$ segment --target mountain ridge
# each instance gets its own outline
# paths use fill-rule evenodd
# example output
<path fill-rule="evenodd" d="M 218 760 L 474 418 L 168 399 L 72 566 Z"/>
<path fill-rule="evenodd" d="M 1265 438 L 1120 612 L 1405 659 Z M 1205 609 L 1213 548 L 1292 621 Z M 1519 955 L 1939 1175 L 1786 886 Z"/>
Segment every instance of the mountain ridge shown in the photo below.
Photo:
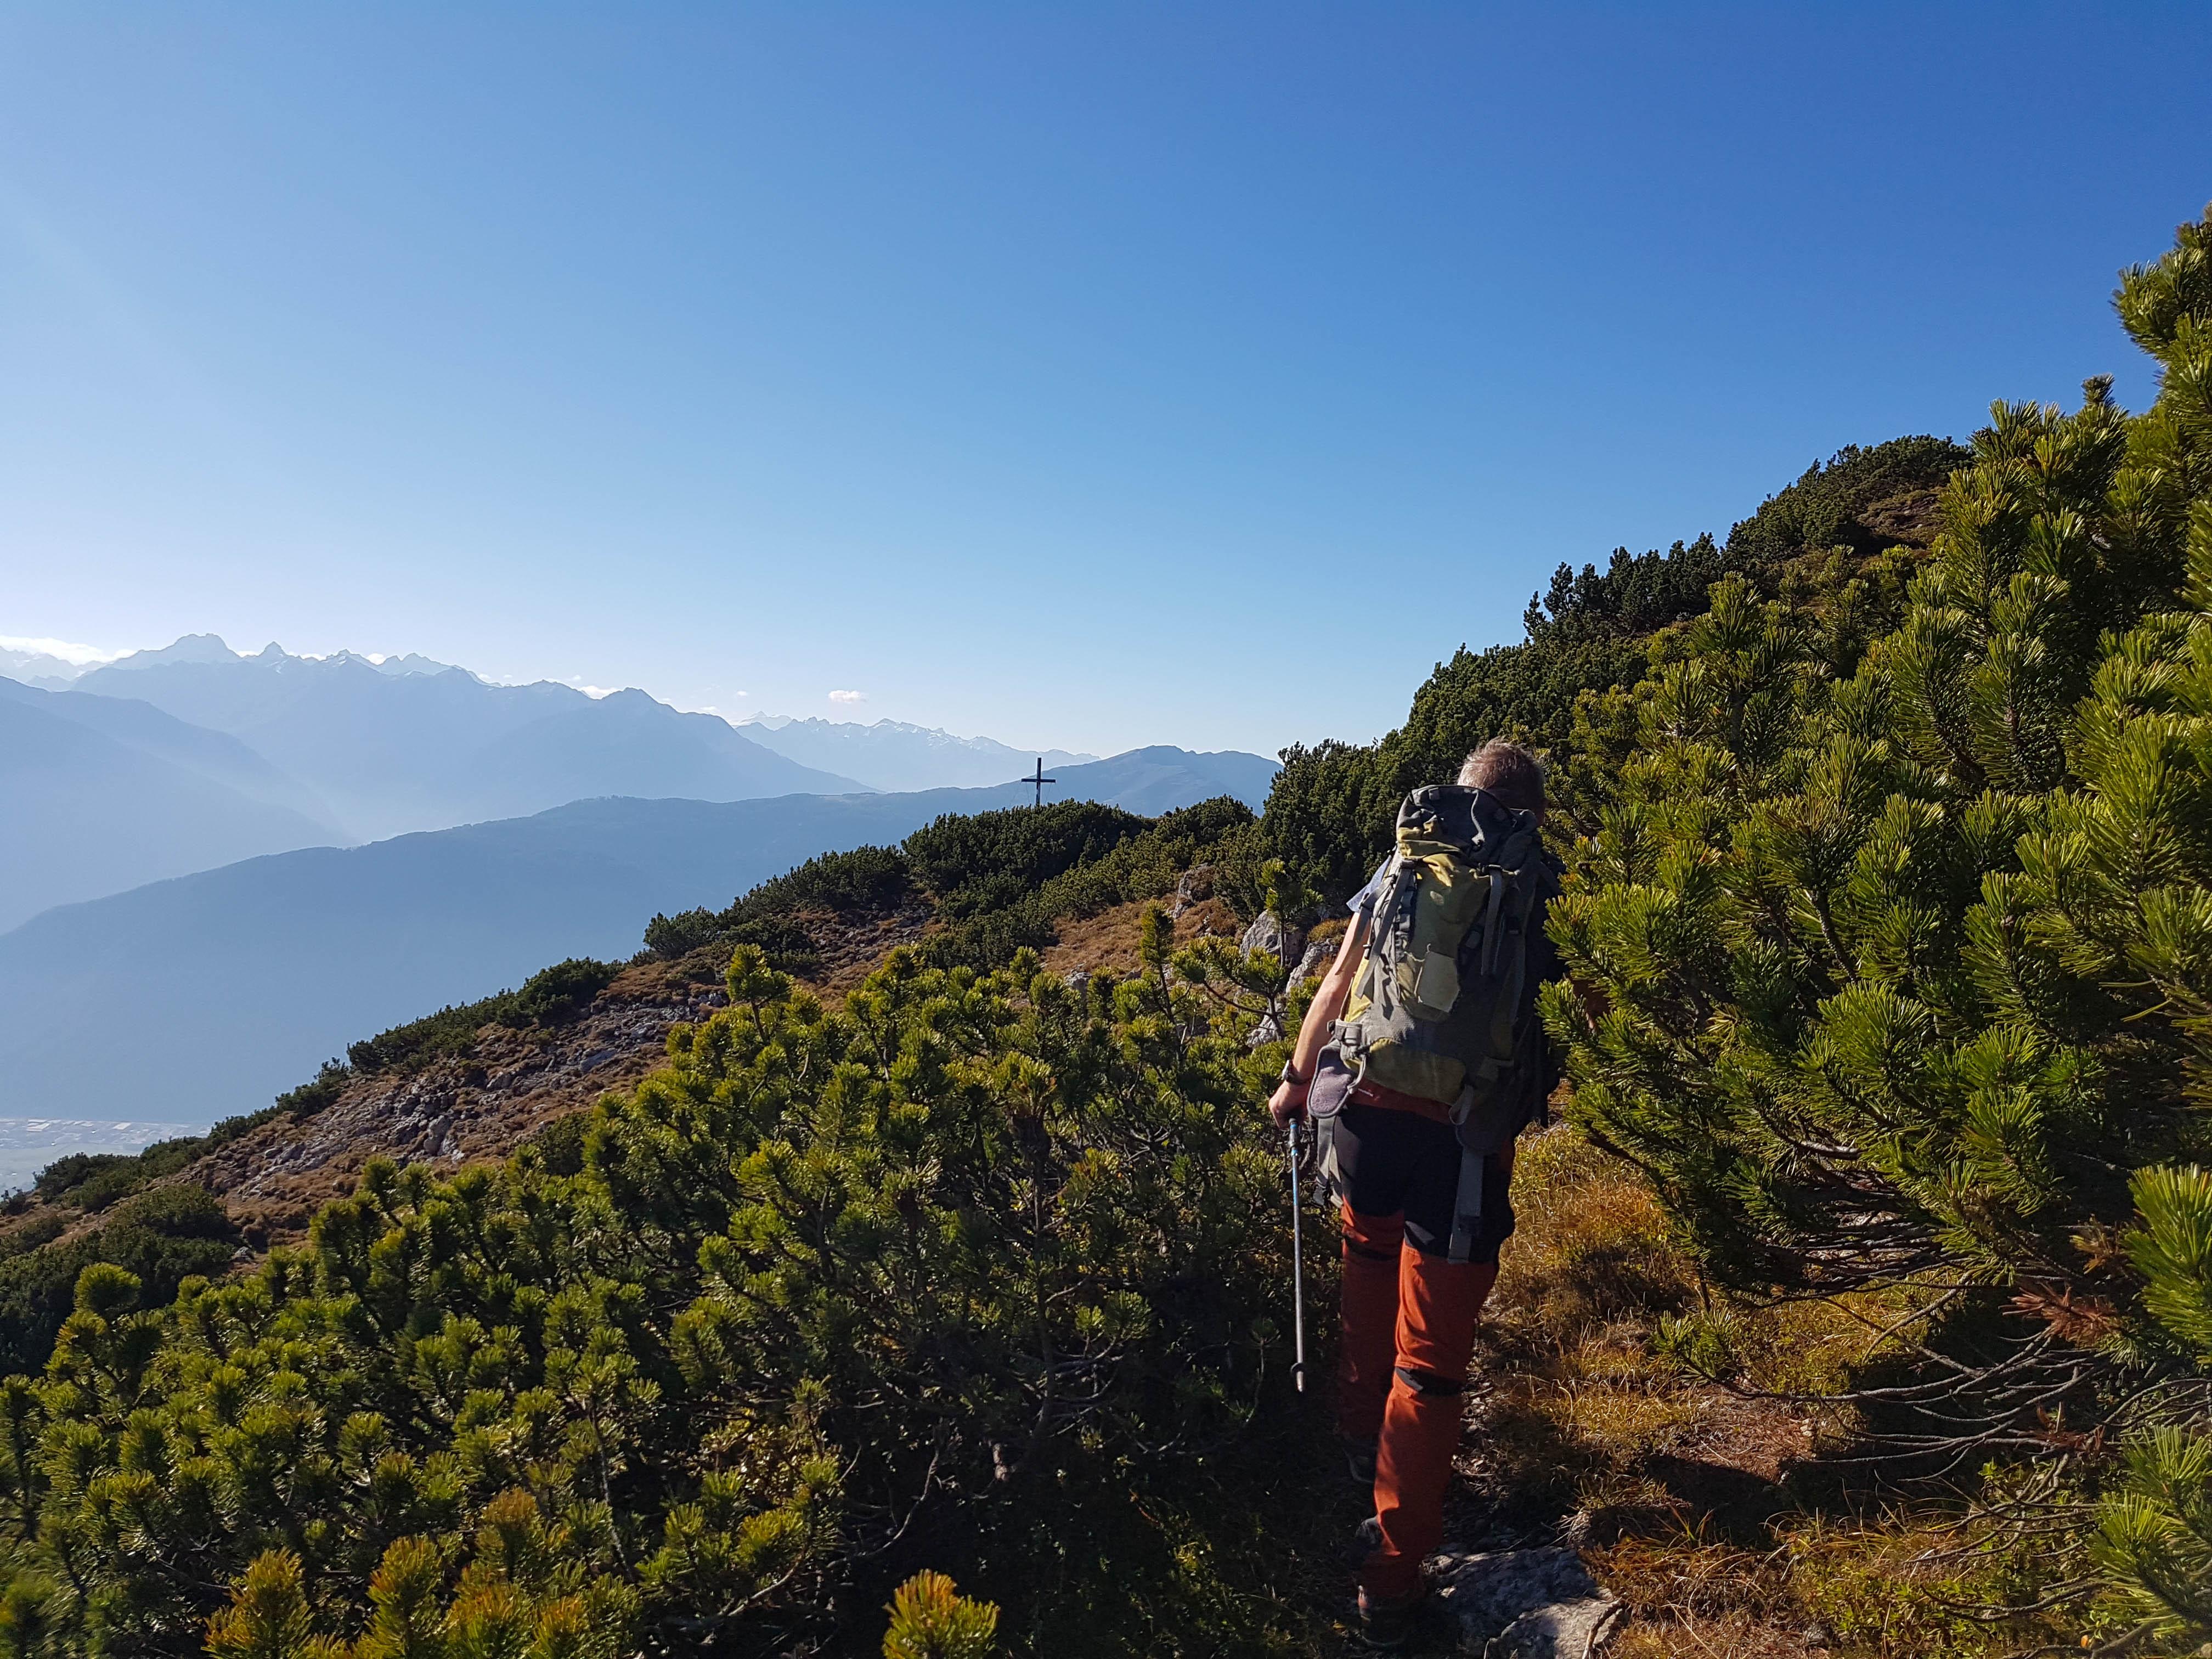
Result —
<path fill-rule="evenodd" d="M 129 1108 L 112 1115 L 199 1121 L 249 1109 L 295 1082 L 349 1040 L 449 1002 L 471 1002 L 568 956 L 628 957 L 653 914 L 714 905 L 818 854 L 898 840 L 939 817 L 1028 805 L 1032 787 L 1017 783 L 986 789 L 795 796 L 724 803 L 605 798 L 566 804 L 538 814 L 401 836 L 349 848 L 316 848 L 258 858 L 44 913 L 0 938 L 0 1111 L 89 1115 L 81 1055 L 96 1042 L 105 1055 L 97 1086 Z M 1158 746 L 1065 771 L 1063 798 L 1096 799 L 1149 815 L 1224 793 L 1261 800 L 1272 763 L 1232 752 L 1210 757 Z"/>
<path fill-rule="evenodd" d="M 757 715 L 737 725 L 758 742 L 796 761 L 866 777 L 872 786 L 889 791 L 945 787 L 987 787 L 1006 781 L 1039 762 L 1048 770 L 1095 763 L 1101 757 L 1058 749 L 1022 750 L 987 737 L 961 737 L 945 731 L 886 719 L 867 723 Z"/>
<path fill-rule="evenodd" d="M 398 674 L 349 651 L 319 659 L 293 656 L 273 645 L 251 658 L 230 653 L 216 635 L 198 635 L 91 671 L 76 684 L 82 695 L 137 697 L 188 722 L 233 736 L 318 793 L 352 835 L 367 841 L 542 811 L 571 800 L 635 791 L 727 800 L 800 793 L 846 793 L 869 787 L 853 778 L 805 766 L 745 738 L 715 717 L 686 714 L 637 691 L 596 699 L 573 687 L 542 681 L 522 686 L 498 686 L 464 669 L 432 665 Z M 570 716 L 567 727 L 529 732 L 540 720 Z M 555 739 L 564 732 L 572 742 L 565 757 Z"/>

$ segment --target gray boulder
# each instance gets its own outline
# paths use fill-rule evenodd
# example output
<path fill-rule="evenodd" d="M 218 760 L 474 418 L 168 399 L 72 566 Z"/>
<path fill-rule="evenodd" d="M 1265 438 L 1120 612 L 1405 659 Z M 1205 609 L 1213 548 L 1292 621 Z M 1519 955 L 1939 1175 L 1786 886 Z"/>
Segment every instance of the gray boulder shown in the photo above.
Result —
<path fill-rule="evenodd" d="M 1335 957 L 1339 941 L 1331 939 L 1316 941 L 1308 944 L 1287 983 L 1294 986 L 1310 979 L 1318 978 L 1326 972 Z"/>
<path fill-rule="evenodd" d="M 1303 928 L 1285 927 L 1270 909 L 1261 912 L 1240 939 L 1240 951 L 1247 957 L 1258 951 L 1266 951 L 1287 963 L 1296 962 L 1304 951 L 1305 937 Z"/>
<path fill-rule="evenodd" d="M 1214 883 L 1214 866 L 1200 864 L 1185 872 L 1178 880 L 1170 912 L 1171 916 L 1178 918 L 1194 905 L 1212 896 Z"/>
<path fill-rule="evenodd" d="M 1596 1584 L 1574 1551 L 1564 1547 L 1443 1556 L 1435 1561 L 1430 1583 L 1462 1653 L 1488 1659 L 1590 1659 L 1598 1653 L 1624 1607 Z"/>

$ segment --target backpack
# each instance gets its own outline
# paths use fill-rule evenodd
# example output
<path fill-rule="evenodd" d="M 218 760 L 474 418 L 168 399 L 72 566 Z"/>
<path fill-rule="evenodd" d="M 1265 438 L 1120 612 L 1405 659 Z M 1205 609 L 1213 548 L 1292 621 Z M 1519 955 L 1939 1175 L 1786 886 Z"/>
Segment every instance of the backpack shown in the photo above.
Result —
<path fill-rule="evenodd" d="M 1408 795 L 1397 815 L 1395 853 L 1379 875 L 1365 955 L 1328 1046 L 1345 1081 L 1310 1108 L 1322 1136 L 1351 1088 L 1367 1083 L 1445 1106 L 1463 1154 L 1449 1258 L 1465 1261 L 1480 1212 L 1483 1161 L 1509 1146 L 1538 1106 L 1545 1038 L 1527 991 L 1530 939 L 1558 883 L 1541 848 L 1536 814 L 1508 809 L 1480 787 L 1425 787 Z"/>

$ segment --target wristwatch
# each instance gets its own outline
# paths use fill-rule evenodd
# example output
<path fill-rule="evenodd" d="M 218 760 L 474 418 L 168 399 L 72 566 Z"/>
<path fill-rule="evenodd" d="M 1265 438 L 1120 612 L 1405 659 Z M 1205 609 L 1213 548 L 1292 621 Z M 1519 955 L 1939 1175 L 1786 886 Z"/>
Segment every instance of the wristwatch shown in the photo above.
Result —
<path fill-rule="evenodd" d="M 1286 1060 L 1279 1074 L 1279 1081 L 1283 1084 L 1303 1087 L 1310 1086 L 1313 1079 L 1298 1077 L 1293 1070 L 1293 1061 Z"/>

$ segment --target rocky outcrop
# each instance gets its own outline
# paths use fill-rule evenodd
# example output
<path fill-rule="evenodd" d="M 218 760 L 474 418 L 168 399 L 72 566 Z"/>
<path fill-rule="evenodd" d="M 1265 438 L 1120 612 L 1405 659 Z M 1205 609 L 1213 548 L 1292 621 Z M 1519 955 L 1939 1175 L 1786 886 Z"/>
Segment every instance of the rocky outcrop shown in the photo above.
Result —
<path fill-rule="evenodd" d="M 1941 526 L 1942 489 L 1932 487 L 1909 491 L 1869 505 L 1857 515 L 1856 522 L 1883 544 L 1920 548 L 1929 547 Z"/>
<path fill-rule="evenodd" d="M 1267 1043 L 1281 1040 L 1285 1034 L 1279 1021 L 1274 1013 L 1269 1012 L 1262 1016 L 1246 1035 L 1245 1048 L 1255 1050 Z"/>
<path fill-rule="evenodd" d="M 1293 986 L 1324 975 L 1334 959 L 1339 946 L 1338 939 L 1315 939 L 1308 943 L 1287 983 Z"/>
<path fill-rule="evenodd" d="M 1312 939 L 1304 929 L 1294 926 L 1285 928 L 1271 911 L 1264 911 L 1243 931 L 1239 942 L 1241 953 L 1247 957 L 1261 951 L 1274 955 L 1291 969 L 1285 985 L 1295 985 L 1323 974 L 1334 958 L 1340 940 L 1333 931 L 1329 937 Z"/>
<path fill-rule="evenodd" d="M 629 1088 L 665 1060 L 668 1033 L 678 1023 L 702 1021 L 726 1003 L 713 966 L 641 962 L 625 969 L 578 1018 L 558 1025 L 519 1030 L 489 1024 L 477 1032 L 471 1054 L 441 1058 L 412 1072 L 356 1076 L 335 1102 L 309 1117 L 275 1119 L 217 1148 L 169 1178 L 200 1185 L 222 1199 L 249 1243 L 258 1249 L 297 1238 L 321 1204 L 350 1191 L 360 1170 L 373 1158 L 429 1164 L 447 1170 L 469 1162 L 501 1159 L 547 1122 L 592 1106 L 605 1094 Z M 917 942 L 929 925 L 927 908 L 915 902 L 878 915 L 843 918 L 811 914 L 802 918 L 816 945 L 817 965 L 806 981 L 829 995 L 852 988 L 898 945 Z"/>
<path fill-rule="evenodd" d="M 1432 1564 L 1431 1583 L 1461 1653 L 1488 1659 L 1593 1659 L 1624 1610 L 1621 1603 L 1600 1588 L 1572 1549 L 1551 1548 L 1445 1556 Z"/>
<path fill-rule="evenodd" d="M 1297 961 L 1305 950 L 1305 931 L 1295 926 L 1285 926 L 1272 910 L 1263 910 L 1244 932 L 1240 940 L 1240 950 L 1246 957 L 1263 951 L 1287 963 Z"/>
<path fill-rule="evenodd" d="M 1184 872 L 1178 880 L 1170 910 L 1171 918 L 1181 918 L 1189 908 L 1214 897 L 1214 866 L 1211 865 L 1197 865 Z"/>

